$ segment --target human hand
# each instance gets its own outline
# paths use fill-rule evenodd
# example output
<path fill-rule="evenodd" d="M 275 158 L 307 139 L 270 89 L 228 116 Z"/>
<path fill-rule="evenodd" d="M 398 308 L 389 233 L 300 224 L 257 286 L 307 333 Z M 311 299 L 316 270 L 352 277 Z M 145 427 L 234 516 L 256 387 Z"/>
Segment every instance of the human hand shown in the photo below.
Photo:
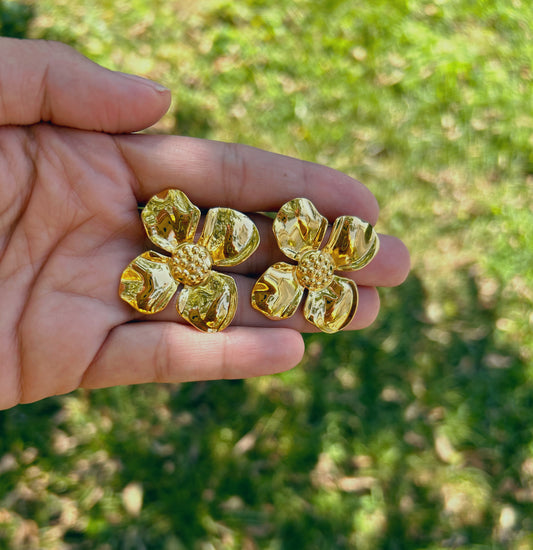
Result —
<path fill-rule="evenodd" d="M 232 325 L 222 333 L 204 334 L 183 323 L 172 306 L 153 316 L 143 316 L 122 302 L 117 294 L 120 275 L 127 264 L 146 247 L 137 206 L 165 188 L 181 188 L 198 207 L 228 206 L 244 212 L 276 210 L 286 201 L 299 196 L 310 198 L 330 221 L 343 214 L 354 214 L 374 224 L 379 210 L 373 195 L 359 182 L 328 168 L 243 146 L 174 136 L 122 135 L 148 127 L 161 117 L 171 101 L 169 92 L 148 81 L 102 69 L 62 44 L 0 39 L 0 356 L 0 409 L 77 389 L 148 382 L 178 382 L 207 379 L 248 377 L 283 371 L 298 363 L 304 351 L 300 332 L 313 329 L 298 312 L 291 320 L 272 322 L 250 307 L 249 297 L 255 278 L 282 255 L 275 242 L 268 219 L 254 217 L 261 234 L 261 246 L 249 260 L 233 269 L 239 292 L 239 307 Z M 381 250 L 366 268 L 348 275 L 359 285 L 359 309 L 349 329 L 368 327 L 379 311 L 379 299 L 375 287 L 401 284 L 409 269 L 409 256 L 403 244 L 395 237 L 381 236 Z"/>

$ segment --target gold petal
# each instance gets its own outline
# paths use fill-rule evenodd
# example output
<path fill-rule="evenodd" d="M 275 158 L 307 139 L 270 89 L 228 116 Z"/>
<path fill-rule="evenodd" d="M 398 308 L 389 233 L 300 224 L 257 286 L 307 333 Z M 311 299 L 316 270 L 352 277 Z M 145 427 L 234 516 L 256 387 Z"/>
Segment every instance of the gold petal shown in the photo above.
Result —
<path fill-rule="evenodd" d="M 278 320 L 289 318 L 295 313 L 301 301 L 304 290 L 299 284 L 295 274 L 295 266 L 283 262 L 279 262 L 268 268 L 262 276 L 257 281 L 252 289 L 251 298 L 251 303 L 253 307 L 271 319 Z"/>
<path fill-rule="evenodd" d="M 312 249 L 318 249 L 324 237 L 328 224 L 327 219 L 322 216 L 315 207 L 312 202 L 304 198 L 297 198 L 286 203 L 281 207 L 273 224 L 273 230 L 279 245 L 280 250 L 288 257 L 296 260 L 301 252 Z"/>
<path fill-rule="evenodd" d="M 214 265 L 221 266 L 234 266 L 243 262 L 257 249 L 260 239 L 258 230 L 250 218 L 238 211 L 227 208 L 213 208 L 208 211 L 203 230 L 198 243 L 208 249 L 212 257 Z"/>
<path fill-rule="evenodd" d="M 133 260 L 124 271 L 121 278 L 119 290 L 120 297 L 140 312 L 150 314 L 158 312 L 165 308 L 176 291 L 178 286 L 171 274 L 168 263 L 169 258 L 153 251 L 147 251 Z"/>
<path fill-rule="evenodd" d="M 341 216 L 335 221 L 330 238 L 324 250 L 330 253 L 336 265 L 336 269 L 349 271 L 357 270 L 368 264 L 374 257 L 379 249 L 379 239 L 377 234 L 371 225 L 353 216 Z"/>
<path fill-rule="evenodd" d="M 177 301 L 177 310 L 183 318 L 198 329 L 205 332 L 219 332 L 228 326 L 234 318 L 237 306 L 237 287 L 232 277 L 221 273 L 212 272 L 205 282 L 195 286 L 184 286 Z"/>
<path fill-rule="evenodd" d="M 327 287 L 321 290 L 315 291 L 309 291 L 304 307 L 304 317 L 322 331 L 328 333 L 333 333 L 338 331 L 347 326 L 356 313 L 358 302 L 358 292 L 356 284 L 352 281 L 343 277 L 334 276 L 332 283 Z"/>
<path fill-rule="evenodd" d="M 174 253 L 181 243 L 192 241 L 201 215 L 200 210 L 192 204 L 184 193 L 176 189 L 169 189 L 152 197 L 143 209 L 141 217 L 148 236 L 153 243 L 167 252 Z"/>

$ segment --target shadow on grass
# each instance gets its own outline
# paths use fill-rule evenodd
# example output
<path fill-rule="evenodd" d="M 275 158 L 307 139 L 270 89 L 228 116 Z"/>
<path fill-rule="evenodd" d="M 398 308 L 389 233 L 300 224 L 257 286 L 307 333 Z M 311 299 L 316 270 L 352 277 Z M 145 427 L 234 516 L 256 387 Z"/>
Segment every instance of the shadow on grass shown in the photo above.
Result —
<path fill-rule="evenodd" d="M 54 517 L 44 512 L 53 491 L 81 503 L 88 490 L 106 495 L 80 513 L 88 518 L 85 530 L 70 526 L 62 538 L 75 548 L 92 548 L 104 542 L 114 548 L 196 548 L 201 541 L 219 540 L 224 548 L 355 548 L 410 549 L 435 544 L 450 548 L 473 543 L 506 548 L 505 533 L 497 535 L 499 503 L 508 503 L 526 517 L 533 517 L 533 508 L 520 487 L 531 438 L 529 415 L 533 401 L 533 393 L 518 355 L 496 341 L 496 310 L 482 306 L 474 280 L 465 273 L 459 315 L 452 321 L 434 324 L 425 317 L 426 301 L 421 281 L 414 275 L 400 288 L 385 292 L 382 318 L 376 327 L 354 334 L 307 336 L 308 356 L 302 367 L 284 375 L 250 382 L 225 381 L 167 386 L 147 386 L 78 393 L 74 410 L 72 397 L 64 398 L 68 413 L 54 414 L 63 399 L 54 399 L 0 413 L 1 453 L 17 455 L 25 446 L 38 448 L 37 465 L 67 479 L 78 473 L 80 461 L 104 453 L 104 460 L 115 465 L 106 475 L 98 474 L 79 489 L 80 482 L 50 485 L 50 495 L 41 496 L 38 525 L 45 527 Z M 23 470 L 15 470 L 0 476 L 0 509 L 4 496 L 22 516 L 31 518 L 36 506 L 25 506 L 12 496 Z M 144 504 L 140 515 L 125 513 L 123 488 L 132 483 L 142 486 Z M 57 430 L 78 441 L 74 447 L 57 455 L 48 442 Z M 89 424 L 93 426 L 91 437 L 82 435 Z"/>
<path fill-rule="evenodd" d="M 483 306 L 474 279 L 464 272 L 462 294 L 458 299 L 459 313 L 452 321 L 434 324 L 425 317 L 425 293 L 420 280 L 413 275 L 402 288 L 388 292 L 379 326 L 356 335 L 344 334 L 337 339 L 322 339 L 324 356 L 333 371 L 336 364 L 351 364 L 361 382 L 353 394 L 353 404 L 349 407 L 340 407 L 338 399 L 329 399 L 321 414 L 336 410 L 343 415 L 343 424 L 348 427 L 351 415 L 357 418 L 358 428 L 347 436 L 355 439 L 357 448 L 367 450 L 373 465 L 369 470 L 379 481 L 380 497 L 385 514 L 381 525 L 383 531 L 372 548 L 394 549 L 413 548 L 436 541 L 446 547 L 457 547 L 469 543 L 502 544 L 501 548 L 506 548 L 505 532 L 498 538 L 498 521 L 502 503 L 511 504 L 524 511 L 525 517 L 531 517 L 531 495 L 525 496 L 522 486 L 524 465 L 530 455 L 531 433 L 530 410 L 533 403 L 533 389 L 527 375 L 526 366 L 514 349 L 498 343 L 496 332 L 497 310 Z M 316 390 L 319 394 L 324 389 L 317 384 Z"/>
<path fill-rule="evenodd" d="M 34 10 L 33 6 L 10 0 L 0 0 L 0 36 L 15 38 L 26 38 L 29 25 L 34 16 Z"/>
<path fill-rule="evenodd" d="M 187 98 L 180 98 L 179 104 L 175 116 L 175 122 L 174 129 L 172 133 L 178 135 L 183 135 L 191 137 L 203 138 L 207 138 L 212 127 L 204 105 L 194 103 L 194 101 L 188 101 Z"/>

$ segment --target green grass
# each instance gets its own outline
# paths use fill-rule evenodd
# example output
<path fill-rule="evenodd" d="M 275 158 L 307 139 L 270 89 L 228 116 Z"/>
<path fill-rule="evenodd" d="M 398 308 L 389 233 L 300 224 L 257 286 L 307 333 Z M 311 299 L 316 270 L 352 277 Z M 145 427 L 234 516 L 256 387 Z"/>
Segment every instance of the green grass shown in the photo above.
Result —
<path fill-rule="evenodd" d="M 360 178 L 375 192 L 383 209 L 377 230 L 397 234 L 410 246 L 414 271 L 403 287 L 382 291 L 382 314 L 373 327 L 359 333 L 309 336 L 303 365 L 284 375 L 246 381 L 124 388 L 77 393 L 0 413 L 0 548 L 199 549 L 426 549 L 527 550 L 533 547 L 533 260 L 533 6 L 525 0 L 227 1 L 218 0 L 178 1 L 45 0 L 27 3 L 0 1 L 1 34 L 57 39 L 71 44 L 100 64 L 156 78 L 173 90 L 174 104 L 156 130 L 245 143 L 323 163 Z"/>

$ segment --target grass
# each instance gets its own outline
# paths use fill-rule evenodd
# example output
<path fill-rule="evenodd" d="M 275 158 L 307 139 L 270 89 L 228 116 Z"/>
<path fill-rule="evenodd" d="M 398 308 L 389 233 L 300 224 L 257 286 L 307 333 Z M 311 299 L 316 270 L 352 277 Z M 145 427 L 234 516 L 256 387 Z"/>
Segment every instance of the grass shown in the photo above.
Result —
<path fill-rule="evenodd" d="M 358 334 L 308 336 L 306 357 L 300 367 L 284 375 L 254 380 L 124 388 L 77 393 L 0 413 L 0 548 L 149 549 L 426 549 L 527 550 L 533 547 L 533 313 L 533 86 L 533 6 L 524 0 L 401 0 L 259 1 L 248 0 L 148 1 L 73 0 L 5 1 L 0 2 L 1 34 L 57 39 L 69 43 L 102 65 L 155 78 L 173 89 L 174 105 L 155 130 L 244 143 L 324 163 L 358 177 L 372 189 L 383 207 L 378 229 L 404 238 L 413 256 L 413 273 L 403 287 L 382 291 L 383 312 L 374 326 Z"/>

